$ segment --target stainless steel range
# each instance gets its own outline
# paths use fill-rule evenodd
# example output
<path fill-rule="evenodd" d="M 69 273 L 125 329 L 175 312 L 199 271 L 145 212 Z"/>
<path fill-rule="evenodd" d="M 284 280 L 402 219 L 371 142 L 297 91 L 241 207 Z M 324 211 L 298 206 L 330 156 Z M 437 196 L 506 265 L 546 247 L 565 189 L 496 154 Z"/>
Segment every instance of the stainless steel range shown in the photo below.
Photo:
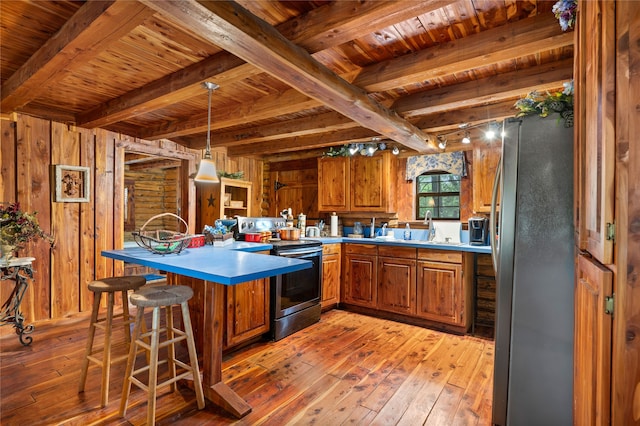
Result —
<path fill-rule="evenodd" d="M 297 258 L 311 261 L 313 264 L 311 268 L 286 274 L 279 275 L 271 278 L 270 310 L 271 322 L 271 328 L 270 337 L 275 340 L 279 340 L 319 321 L 321 312 L 322 252 L 321 242 L 316 240 L 279 240 L 274 238 L 269 242 L 274 247 L 270 250 L 272 255 Z M 238 217 L 236 239 L 244 241 L 244 234 L 258 232 L 269 231 L 273 233 L 279 228 L 286 227 L 284 218 L 254 217 Z"/>

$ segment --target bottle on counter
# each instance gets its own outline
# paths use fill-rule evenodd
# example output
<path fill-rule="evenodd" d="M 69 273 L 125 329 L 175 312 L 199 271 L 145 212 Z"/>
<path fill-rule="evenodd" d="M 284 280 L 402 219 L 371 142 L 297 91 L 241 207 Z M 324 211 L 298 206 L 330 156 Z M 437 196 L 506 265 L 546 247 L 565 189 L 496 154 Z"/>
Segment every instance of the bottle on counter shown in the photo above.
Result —
<path fill-rule="evenodd" d="M 293 209 L 289 208 L 288 209 L 286 220 L 286 227 L 288 228 L 292 228 L 294 224 L 294 219 L 292 214 L 292 210 Z"/>
<path fill-rule="evenodd" d="M 301 212 L 298 216 L 298 227 L 300 230 L 301 237 L 306 235 L 306 215 L 302 213 Z"/>
<path fill-rule="evenodd" d="M 404 240 L 410 240 L 411 238 L 411 231 L 409 223 L 407 223 L 405 227 L 404 236 Z"/>

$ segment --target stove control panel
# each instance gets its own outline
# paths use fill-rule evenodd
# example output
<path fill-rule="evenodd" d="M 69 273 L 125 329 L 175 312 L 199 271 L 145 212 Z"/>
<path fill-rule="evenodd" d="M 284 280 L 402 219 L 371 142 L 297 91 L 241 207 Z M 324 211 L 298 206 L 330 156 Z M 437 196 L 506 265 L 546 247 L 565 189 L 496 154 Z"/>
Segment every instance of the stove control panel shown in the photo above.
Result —
<path fill-rule="evenodd" d="M 238 224 L 238 229 L 239 233 L 247 233 L 267 231 L 273 232 L 286 226 L 286 222 L 283 218 L 269 217 L 243 217 L 237 216 Z"/>

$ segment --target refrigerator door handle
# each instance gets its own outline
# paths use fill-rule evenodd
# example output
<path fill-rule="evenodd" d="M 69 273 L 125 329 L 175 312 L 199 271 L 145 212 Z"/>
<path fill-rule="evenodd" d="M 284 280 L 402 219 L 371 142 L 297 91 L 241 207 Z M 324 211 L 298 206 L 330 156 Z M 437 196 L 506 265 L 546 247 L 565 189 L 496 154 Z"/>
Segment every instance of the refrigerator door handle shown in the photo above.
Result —
<path fill-rule="evenodd" d="M 497 227 L 497 202 L 498 192 L 502 182 L 502 168 L 503 156 L 501 156 L 496 171 L 492 195 L 489 224 L 490 230 L 490 243 L 492 260 L 494 271 L 497 277 L 498 267 L 498 255 L 499 247 L 497 241 L 498 232 Z"/>

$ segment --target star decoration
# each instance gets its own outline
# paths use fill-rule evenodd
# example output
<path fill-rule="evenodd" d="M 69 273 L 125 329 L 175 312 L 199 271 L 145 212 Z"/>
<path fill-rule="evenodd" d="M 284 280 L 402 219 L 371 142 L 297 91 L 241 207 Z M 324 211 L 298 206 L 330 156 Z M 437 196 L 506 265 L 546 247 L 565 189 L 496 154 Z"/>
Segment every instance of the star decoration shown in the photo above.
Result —
<path fill-rule="evenodd" d="M 212 207 L 214 205 L 215 197 L 214 199 L 213 194 L 210 194 L 210 197 L 207 199 L 208 203 L 208 207 Z"/>

